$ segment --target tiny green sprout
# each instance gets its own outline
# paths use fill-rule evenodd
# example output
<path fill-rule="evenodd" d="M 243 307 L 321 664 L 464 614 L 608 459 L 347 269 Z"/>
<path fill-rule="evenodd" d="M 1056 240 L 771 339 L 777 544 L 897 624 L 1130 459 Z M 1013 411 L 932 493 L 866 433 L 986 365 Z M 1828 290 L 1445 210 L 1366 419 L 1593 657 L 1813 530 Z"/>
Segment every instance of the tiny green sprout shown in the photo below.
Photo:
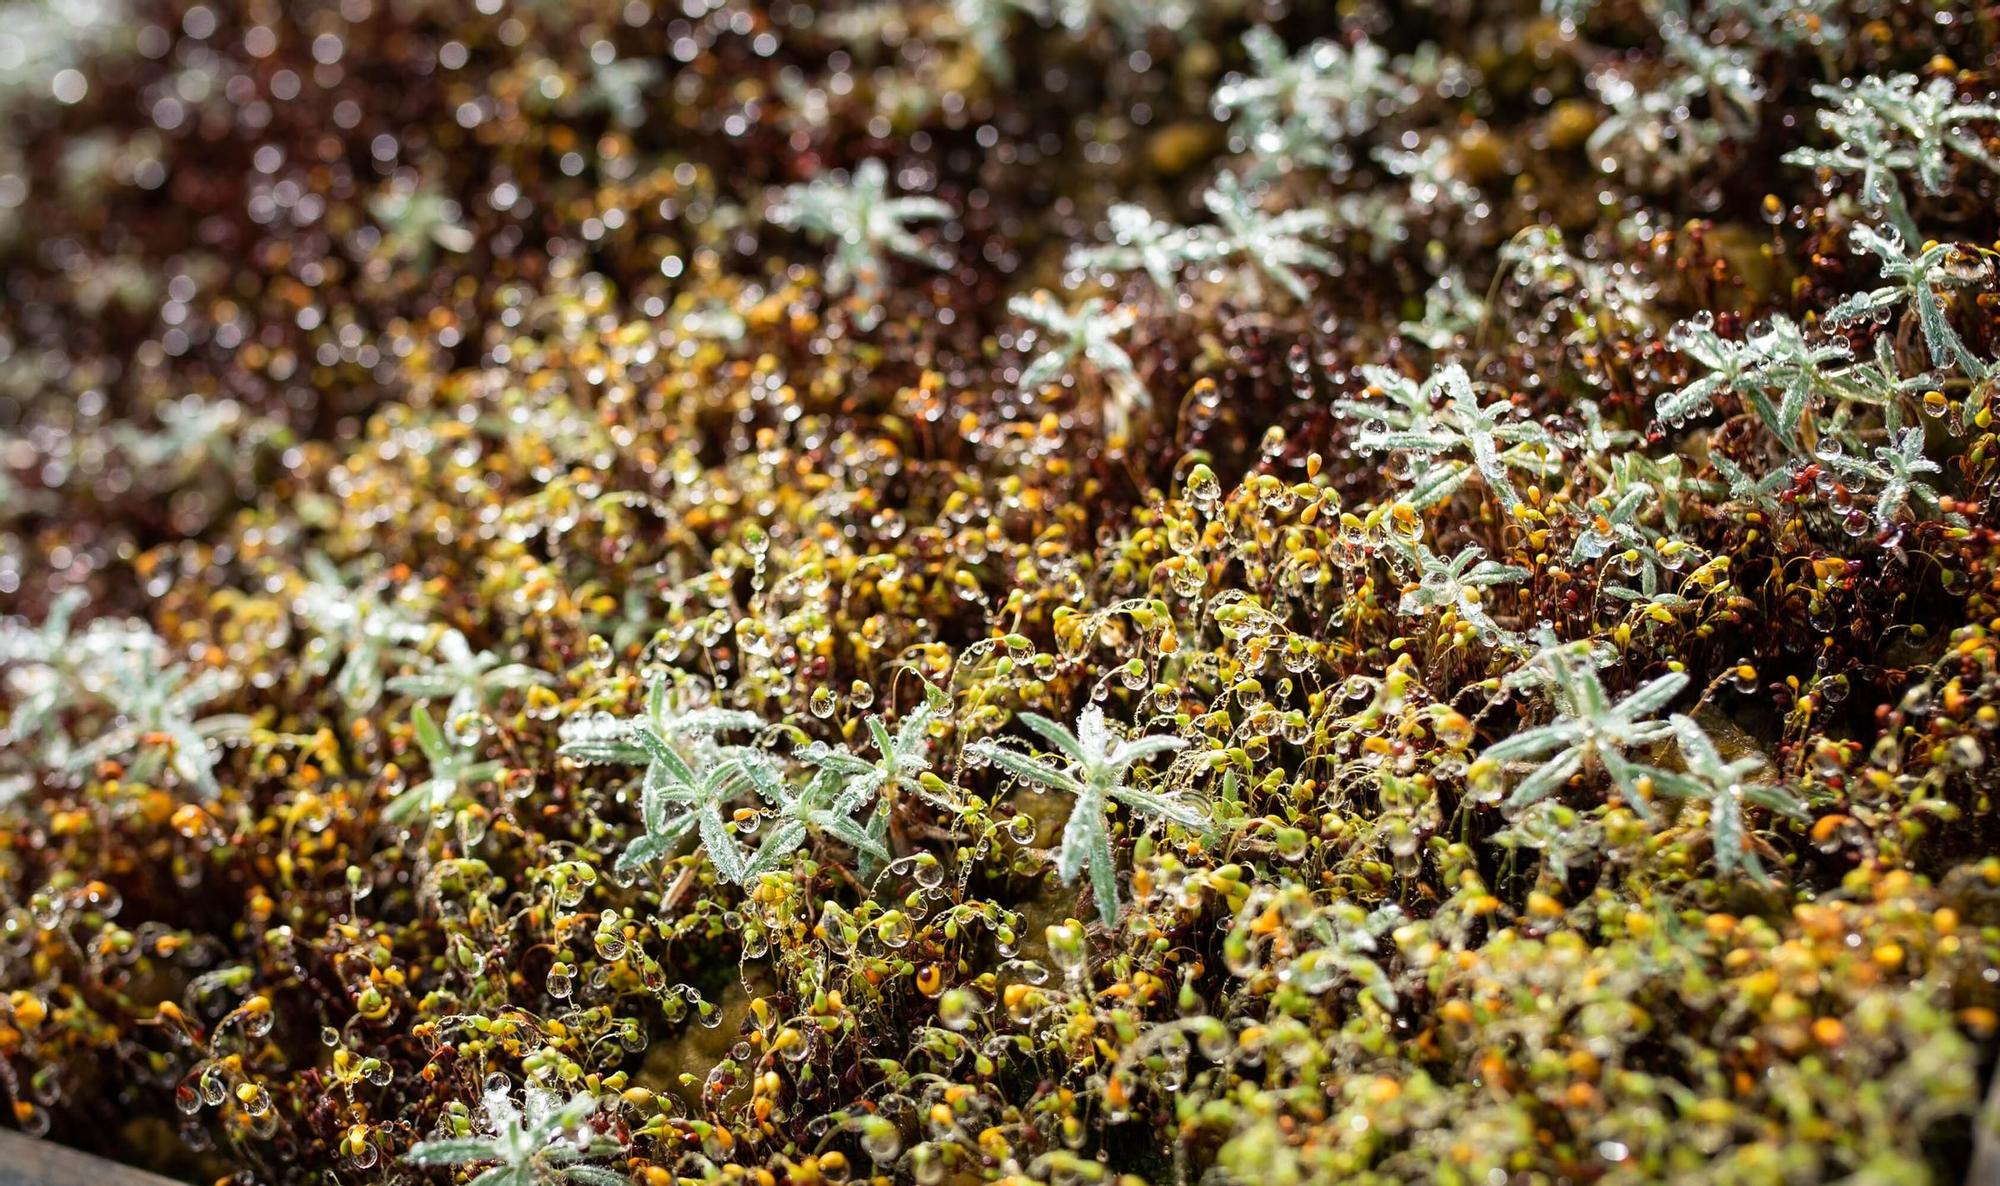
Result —
<path fill-rule="evenodd" d="M 1599 81 L 1599 92 L 1610 111 L 1590 135 L 1585 148 L 1604 172 L 1621 174 L 1636 184 L 1660 190 L 1685 180 L 1713 158 L 1720 146 L 1730 138 L 1730 130 L 1719 120 L 1695 115 L 1695 100 L 1708 96 L 1710 85 L 1695 73 L 1677 73 L 1659 86 L 1645 86 L 1621 74 L 1609 71 Z"/>
<path fill-rule="evenodd" d="M 383 668 L 396 648 L 419 641 L 425 634 L 422 624 L 399 603 L 384 600 L 370 590 L 350 585 L 330 559 L 317 552 L 308 555 L 303 565 L 310 579 L 293 599 L 291 610 L 316 641 L 307 649 L 305 671 L 320 677 L 330 672 L 337 660 L 340 668 L 334 676 L 334 690 L 350 713 L 364 713 L 373 708 L 384 690 Z"/>
<path fill-rule="evenodd" d="M 1224 172 L 1204 191 L 1203 202 L 1217 220 L 1212 250 L 1214 259 L 1240 257 L 1254 270 L 1286 290 L 1300 302 L 1309 301 L 1312 294 L 1298 268 L 1305 267 L 1324 272 L 1336 271 L 1338 264 L 1331 254 L 1309 241 L 1309 237 L 1323 234 L 1332 226 L 1332 214 L 1322 209 L 1297 209 L 1272 214 L 1265 211 L 1260 200 L 1231 173 Z"/>
<path fill-rule="evenodd" d="M 1417 320 L 1400 322 L 1398 333 L 1434 351 L 1444 350 L 1473 335 L 1487 314 L 1486 303 L 1480 294 L 1474 290 L 1463 273 L 1456 268 L 1448 268 L 1425 292 L 1423 316 Z"/>
<path fill-rule="evenodd" d="M 64 591 L 51 600 L 41 626 L 36 626 L 19 617 L 0 618 L 0 664 L 28 664 L 51 665 L 62 661 L 73 645 L 75 632 L 73 628 L 76 616 L 88 600 L 88 594 L 78 587 Z"/>
<path fill-rule="evenodd" d="M 1206 261 L 1215 257 L 1217 246 L 1212 232 L 1206 228 L 1186 228 L 1157 218 L 1143 206 L 1122 202 L 1110 208 L 1106 215 L 1113 243 L 1094 247 L 1075 246 L 1069 253 L 1065 267 L 1083 273 L 1144 271 L 1162 293 L 1173 293 L 1183 270 L 1190 265 Z"/>
<path fill-rule="evenodd" d="M 1782 466 L 1760 476 L 1753 475 L 1750 471 L 1719 452 L 1711 452 L 1709 460 L 1726 485 L 1729 500 L 1752 507 L 1775 517 L 1782 514 L 1786 506 L 1778 496 L 1793 485 L 1794 471 L 1791 466 Z"/>
<path fill-rule="evenodd" d="M 1842 108 L 1846 114 L 1862 109 L 1882 117 L 1908 139 L 1914 169 L 1926 193 L 1943 194 L 1950 181 L 1950 153 L 1958 153 L 1994 171 L 2000 173 L 2000 162 L 1986 149 L 1983 137 L 1963 126 L 1970 122 L 2000 123 L 2000 108 L 1990 103 L 1971 103 L 1960 101 L 1950 78 L 1938 77 L 1921 86 L 1913 75 L 1897 75 L 1886 78 L 1865 77 L 1846 96 L 1853 106 Z M 1834 88 L 1815 87 L 1815 94 L 1826 100 L 1840 95 Z"/>
<path fill-rule="evenodd" d="M 1677 324 L 1669 335 L 1669 343 L 1708 372 L 1656 400 L 1656 413 L 1671 426 L 1707 414 L 1716 398 L 1726 392 L 1738 395 L 1789 452 L 1797 455 L 1805 451 L 1803 424 L 1809 412 L 1826 396 L 1844 397 L 1848 392 L 1838 372 L 1828 370 L 1829 364 L 1848 360 L 1851 351 L 1840 340 L 1809 341 L 1797 323 L 1779 314 L 1738 342 L 1724 338 L 1715 331 L 1712 315 L 1703 313 Z"/>
<path fill-rule="evenodd" d="M 463 223 L 463 211 L 456 200 L 437 190 L 400 182 L 385 189 L 369 200 L 368 211 L 382 230 L 384 254 L 391 260 L 410 262 L 423 269 L 429 268 L 435 249 L 461 254 L 471 251 L 478 243 L 474 232 Z"/>
<path fill-rule="evenodd" d="M 1889 409 L 1908 399 L 1919 399 L 1937 386 L 1938 377 L 1935 371 L 1927 370 L 1905 375 L 1896 357 L 1895 334 L 1876 335 L 1874 355 L 1844 368 L 1834 376 L 1841 399 L 1849 403 L 1882 409 L 1887 416 Z"/>
<path fill-rule="evenodd" d="M 1576 436 L 1577 447 L 1587 458 L 1594 471 L 1603 475 L 1607 461 L 1614 467 L 1628 462 L 1649 466 L 1648 480 L 1658 480 L 1659 468 L 1670 467 L 1677 478 L 1682 459 L 1677 454 L 1656 460 L 1632 451 L 1627 447 L 1641 440 L 1641 434 L 1605 421 L 1602 407 L 1594 400 L 1585 399 L 1576 402 L 1576 416 L 1580 423 Z"/>
<path fill-rule="evenodd" d="M 1595 670 L 1615 666 L 1619 657 L 1616 648 L 1603 639 L 1559 640 L 1551 626 L 1544 621 L 1515 649 L 1515 653 L 1523 656 L 1521 662 L 1501 678 L 1498 685 L 1502 690 L 1513 693 L 1555 687 L 1556 673 L 1564 662 L 1583 664 Z"/>
<path fill-rule="evenodd" d="M 1144 44 L 1148 35 L 1156 29 L 1179 33 L 1185 30 L 1204 9 L 1196 0 L 1056 0 L 1055 15 L 1062 27 L 1076 33 L 1083 33 L 1095 25 L 1101 24 L 1116 32 L 1125 44 L 1139 46 Z"/>
<path fill-rule="evenodd" d="M 1830 149 L 1799 148 L 1781 158 L 1789 164 L 1856 178 L 1859 202 L 1865 211 L 1886 218 L 1899 233 L 1912 238 L 1919 233 L 1898 179 L 1898 171 L 1914 162 L 1896 146 L 1892 127 L 1876 118 L 1849 119 L 1838 109 L 1819 113 L 1820 124 L 1842 136 L 1838 145 Z"/>
<path fill-rule="evenodd" d="M 1460 175 L 1452 143 L 1448 137 L 1438 136 L 1430 139 L 1419 149 L 1413 151 L 1381 147 L 1374 152 L 1375 159 L 1392 175 L 1407 178 L 1409 205 L 1424 211 L 1462 210 L 1470 208 L 1480 202 L 1480 192 Z"/>
<path fill-rule="evenodd" d="M 449 628 L 439 637 L 433 654 L 417 656 L 422 665 L 417 673 L 390 678 L 387 685 L 389 691 L 426 700 L 447 699 L 446 720 L 455 721 L 485 709 L 498 691 L 553 685 L 555 681 L 549 674 L 520 663 L 507 663 L 491 651 L 474 652 L 462 633 Z"/>
<path fill-rule="evenodd" d="M 1560 229 L 1543 224 L 1526 226 L 1499 249 L 1498 262 L 1508 283 L 1529 291 L 1542 300 L 1569 302 L 1580 315 L 1568 340 L 1581 341 L 1595 334 L 1598 323 L 1607 318 L 1619 325 L 1636 329 L 1649 325 L 1657 287 L 1643 270 L 1625 262 L 1606 262 L 1571 252 Z"/>
<path fill-rule="evenodd" d="M 879 853 L 884 861 L 889 823 L 903 795 L 921 799 L 949 815 L 956 814 L 957 806 L 925 781 L 930 769 L 928 729 L 938 716 L 936 707 L 926 701 L 907 714 L 892 733 L 879 715 L 866 717 L 866 725 L 878 753 L 874 760 L 865 759 L 844 747 L 814 742 L 799 753 L 800 760 L 844 781 L 848 788 L 859 792 L 862 803 L 873 797 L 876 805 L 864 831 L 869 843 L 854 845 L 863 855 L 863 873 L 872 873 Z"/>
<path fill-rule="evenodd" d="M 1369 189 L 1343 193 L 1334 198 L 1327 208 L 1331 215 L 1330 229 L 1338 233 L 1347 242 L 1361 241 L 1366 243 L 1369 260 L 1378 264 L 1386 263 L 1412 238 L 1413 212 L 1407 194 L 1385 189 Z"/>
<path fill-rule="evenodd" d="M 1133 414 L 1150 407 L 1152 401 L 1129 354 L 1113 339 L 1135 324 L 1136 312 L 1126 305 L 1107 306 L 1102 299 L 1092 298 L 1070 311 L 1043 290 L 1030 297 L 1018 296 L 1009 301 L 1009 312 L 1033 325 L 1033 338 L 1043 351 L 1022 369 L 1017 387 L 1023 392 L 1036 393 L 1069 372 L 1079 360 L 1087 361 L 1114 397 L 1105 406 L 1112 435 L 1122 435 Z"/>
<path fill-rule="evenodd" d="M 1338 400 L 1336 410 L 1364 421 L 1354 438 L 1355 448 L 1368 453 L 1403 453 L 1420 462 L 1415 475 L 1427 499 L 1418 509 L 1447 497 L 1456 484 L 1435 480 L 1440 468 L 1466 466 L 1478 473 L 1502 506 L 1511 509 L 1523 501 L 1510 472 L 1517 469 L 1539 476 L 1554 472 L 1561 452 L 1552 435 L 1542 425 L 1519 418 L 1513 405 L 1504 398 L 1482 406 L 1463 367 L 1452 362 L 1436 369 L 1421 385 L 1397 371 L 1377 366 L 1363 367 L 1363 377 L 1384 395 L 1385 400 Z M 1437 460 L 1453 453 L 1464 453 L 1467 460 Z M 1432 405 L 1440 395 L 1445 400 L 1441 408 Z M 1459 467 L 1445 472 L 1462 475 Z"/>
<path fill-rule="evenodd" d="M 1979 381 L 1987 376 L 1989 367 L 1972 353 L 1948 319 L 1944 291 L 1976 284 L 1991 271 L 1987 262 L 1955 244 L 1929 242 L 1912 254 L 1903 237 L 1895 231 L 1884 233 L 1862 223 L 1851 230 L 1855 251 L 1872 253 L 1880 259 L 1882 286 L 1850 296 L 1827 311 L 1824 319 L 1831 325 L 1849 324 L 1869 317 L 1880 317 L 1906 302 L 1916 312 L 1918 325 L 1934 364 L 1940 367 L 1955 365 L 1968 377 Z"/>
<path fill-rule="evenodd" d="M 1572 870 L 1589 865 L 1603 849 L 1604 829 L 1599 819 L 1583 815 L 1555 800 L 1543 799 L 1515 812 L 1507 826 L 1494 834 L 1494 842 L 1504 848 L 1539 852 L 1551 876 L 1559 883 L 1566 883 Z"/>
<path fill-rule="evenodd" d="M 650 94 L 656 90 L 664 76 L 660 63 L 642 58 L 615 58 L 600 62 L 593 54 L 586 84 L 576 93 L 575 110 L 582 111 L 604 110 L 620 127 L 637 128 L 645 122 Z"/>
<path fill-rule="evenodd" d="M 495 1163 L 472 1178 L 469 1186 L 623 1186 L 628 1178 L 610 1169 L 579 1163 L 616 1154 L 624 1147 L 587 1126 L 599 1104 L 593 1096 L 581 1092 L 564 1101 L 554 1092 L 531 1083 L 525 1089 L 524 1106 L 516 1103 L 504 1078 L 495 1076 L 488 1084 L 482 1101 L 484 1132 L 478 1135 L 457 1135 L 418 1142 L 404 1156 L 405 1163 L 418 1167 L 461 1166 Z"/>
<path fill-rule="evenodd" d="M 741 873 L 740 880 L 747 883 L 776 868 L 780 862 L 801 848 L 811 832 L 826 835 L 849 845 L 878 865 L 888 863 L 890 851 L 855 816 L 867 803 L 873 791 L 863 780 L 847 778 L 834 769 L 822 767 L 808 779 L 802 791 L 779 779 L 770 786 L 770 800 L 777 816 L 775 823 Z"/>
<path fill-rule="evenodd" d="M 412 707 L 411 720 L 417 745 L 429 763 L 430 777 L 413 785 L 395 797 L 385 809 L 383 818 L 390 823 L 403 823 L 417 816 L 420 811 L 433 815 L 444 810 L 465 788 L 493 781 L 504 768 L 498 760 L 475 761 L 468 747 L 450 739 L 422 704 Z"/>
<path fill-rule="evenodd" d="M 162 754 L 171 753 L 166 765 L 186 784 L 211 801 L 222 792 L 215 776 L 216 755 L 209 744 L 213 741 L 243 738 L 250 731 L 250 718 L 235 713 L 196 718 L 195 710 L 236 687 L 238 680 L 232 671 L 220 670 L 192 671 L 186 664 L 161 662 L 167 647 L 155 636 L 150 646 L 124 647 L 106 654 L 104 664 L 88 676 L 115 713 L 112 726 L 70 754 L 67 765 L 74 771 L 86 770 L 100 761 L 137 750 L 143 755 L 136 774 L 144 779 Z"/>
<path fill-rule="evenodd" d="M 55 597 L 39 628 L 18 617 L 0 618 L 0 668 L 6 668 L 4 684 L 11 705 L 0 740 L 17 759 L 30 750 L 28 765 L 60 766 L 66 762 L 71 746 L 61 720 L 63 712 L 86 697 L 77 664 L 84 636 L 73 637 L 72 622 L 88 597 L 82 589 L 71 589 Z M 0 805 L 28 783 L 25 771 L 14 780 L 0 783 Z M 149 642 L 150 630 L 135 636 Z"/>
<path fill-rule="evenodd" d="M 685 338 L 733 345 L 742 341 L 748 333 L 748 325 L 743 315 L 727 303 L 716 299 L 699 304 L 680 313 L 677 325 L 679 331 Z"/>
<path fill-rule="evenodd" d="M 638 717 L 622 718 L 605 714 L 571 717 L 560 728 L 561 743 L 558 753 L 583 765 L 649 763 L 650 752 L 637 736 L 645 728 L 684 752 L 691 760 L 704 761 L 726 749 L 715 740 L 719 734 L 757 730 L 764 721 L 755 714 L 699 702 L 665 678 L 655 678 L 648 687 L 644 710 Z"/>
<path fill-rule="evenodd" d="M 153 476 L 153 480 L 175 485 L 199 480 L 202 469 L 212 466 L 230 467 L 251 464 L 251 459 L 240 452 L 241 436 L 252 427 L 251 419 L 233 399 L 203 400 L 189 397 L 165 403 L 155 411 L 156 426 L 142 426 L 124 420 L 107 427 L 106 438 L 132 465 Z"/>
<path fill-rule="evenodd" d="M 889 197 L 887 167 L 880 159 L 863 160 L 846 180 L 823 178 L 786 188 L 767 214 L 779 226 L 799 230 L 816 239 L 833 243 L 834 254 L 825 279 L 829 292 L 854 291 L 863 302 L 875 301 L 885 283 L 885 253 L 940 268 L 950 262 L 942 250 L 919 239 L 908 223 L 947 220 L 956 216 L 951 207 L 936 198 L 913 196 Z"/>
<path fill-rule="evenodd" d="M 1581 526 L 1571 550 L 1571 563 L 1603 561 L 1608 555 L 1617 561 L 1610 567 L 1636 573 L 1639 578 L 1638 590 L 1612 584 L 1607 591 L 1613 596 L 1626 601 L 1649 599 L 1660 593 L 1663 575 L 1702 557 L 1699 547 L 1654 527 L 1644 519 L 1663 504 L 1660 495 L 1649 482 L 1625 479 L 1628 470 L 1619 470 L 1604 492 L 1581 507 Z"/>
<path fill-rule="evenodd" d="M 1241 40 L 1252 71 L 1230 76 L 1213 94 L 1216 115 L 1231 120 L 1231 137 L 1236 149 L 1254 154 L 1260 174 L 1282 176 L 1301 166 L 1342 173 L 1350 163 L 1344 144 L 1372 129 L 1384 113 L 1411 102 L 1413 89 L 1390 68 L 1389 54 L 1374 42 L 1363 40 L 1351 47 L 1332 40 L 1320 40 L 1290 55 L 1277 32 L 1257 24 Z"/>
<path fill-rule="evenodd" d="M 1705 98 L 1714 121 L 1726 136 L 1737 140 L 1754 133 L 1759 122 L 1760 105 L 1765 96 L 1765 87 L 1756 70 L 1754 57 L 1742 49 L 1717 44 L 1691 30 L 1685 14 L 1670 7 L 1662 12 L 1657 22 L 1668 57 L 1685 70 L 1677 83 L 1683 96 Z"/>
<path fill-rule="evenodd" d="M 1415 562 L 1420 579 L 1405 590 L 1398 605 L 1398 612 L 1406 616 L 1420 616 L 1437 609 L 1453 609 L 1460 619 L 1474 627 L 1488 643 L 1504 642 L 1513 636 L 1489 615 L 1481 600 L 1480 590 L 1527 579 L 1530 570 L 1485 559 L 1484 549 L 1475 545 L 1467 546 L 1447 562 L 1420 542 L 1410 548 L 1410 558 Z"/>
<path fill-rule="evenodd" d="M 1707 732 L 1689 716 L 1674 714 L 1668 725 L 1681 751 L 1685 772 L 1649 771 L 1655 788 L 1664 795 L 1707 803 L 1716 867 L 1725 875 L 1740 869 L 1761 885 L 1769 878 L 1754 850 L 1744 812 L 1746 802 L 1801 821 L 1809 815 L 1795 795 L 1775 784 L 1752 781 L 1752 776 L 1767 765 L 1762 756 L 1753 754 L 1725 761 Z"/>
<path fill-rule="evenodd" d="M 1922 475 L 1941 473 L 1941 465 L 1925 456 L 1925 433 L 1920 426 L 1900 427 L 1900 417 L 1891 417 L 1888 443 L 1874 447 L 1871 458 L 1861 458 L 1846 452 L 1822 451 L 1820 460 L 1847 480 L 1875 490 L 1874 521 L 1878 533 L 1889 533 L 1899 512 L 1912 505 L 1940 514 L 1940 494 Z"/>
<path fill-rule="evenodd" d="M 1118 910 L 1116 870 L 1112 858 L 1107 799 L 1116 800 L 1137 813 L 1200 832 L 1208 826 L 1207 812 L 1186 803 L 1127 785 L 1125 779 L 1130 767 L 1158 755 L 1175 752 L 1187 745 L 1185 739 L 1155 734 L 1121 741 L 1114 734 L 1101 708 L 1093 704 L 1081 712 L 1075 732 L 1049 718 L 1029 712 L 1018 713 L 1020 721 L 1049 743 L 1065 761 L 1061 765 L 990 741 L 975 742 L 968 751 L 1027 782 L 1072 795 L 1076 800 L 1062 834 L 1057 861 L 1058 876 L 1067 885 L 1088 867 L 1100 916 L 1107 926 L 1115 922 Z"/>
<path fill-rule="evenodd" d="M 781 778 L 764 752 L 735 746 L 712 758 L 698 775 L 668 738 L 648 720 L 635 725 L 629 735 L 648 759 L 641 783 L 640 806 L 643 832 L 623 851 L 614 868 L 622 873 L 644 868 L 662 860 L 685 835 L 696 832 L 710 861 L 723 881 L 740 884 L 748 880 L 747 860 L 729 828 L 724 809 L 747 785 L 770 802 L 779 801 Z"/>
<path fill-rule="evenodd" d="M 1923 85 L 1915 75 L 1902 74 L 1885 77 L 1867 76 L 1850 85 L 1813 87 L 1814 96 L 1832 105 L 1817 113 L 1820 126 L 1840 141 L 1833 149 L 1798 149 L 1783 157 L 1786 163 L 1858 177 L 1863 208 L 1886 216 L 1895 232 L 1908 242 L 1920 241 L 1919 231 L 1897 178 L 1899 172 L 1915 172 L 1922 193 L 1944 195 L 1951 186 L 1953 153 L 2000 173 L 2000 161 L 1985 149 L 1982 136 L 1965 128 L 1967 123 L 2000 121 L 2000 106 L 1959 101 L 1951 78 L 1938 77 Z"/>
<path fill-rule="evenodd" d="M 1541 666 L 1552 682 L 1558 710 L 1558 718 L 1549 724 L 1525 729 L 1486 748 L 1474 765 L 1496 771 L 1511 761 L 1536 760 L 1536 768 L 1517 784 L 1508 802 L 1511 809 L 1522 809 L 1559 789 L 1575 774 L 1602 769 L 1639 813 L 1649 811 L 1636 787 L 1640 775 L 1653 773 L 1625 755 L 1666 738 L 1671 726 L 1650 718 L 1668 705 L 1689 684 L 1685 673 L 1673 672 L 1654 678 L 1614 703 L 1605 690 L 1592 663 L 1574 648 L 1543 646 L 1527 663 Z"/>

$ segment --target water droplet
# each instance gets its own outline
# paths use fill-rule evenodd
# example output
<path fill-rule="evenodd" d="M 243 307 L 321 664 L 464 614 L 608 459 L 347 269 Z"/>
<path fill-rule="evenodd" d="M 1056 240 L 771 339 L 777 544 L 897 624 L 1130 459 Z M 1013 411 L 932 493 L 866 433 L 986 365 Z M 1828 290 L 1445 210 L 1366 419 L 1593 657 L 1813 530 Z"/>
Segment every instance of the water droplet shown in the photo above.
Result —
<path fill-rule="evenodd" d="M 1189 500 L 1205 512 L 1212 515 L 1222 499 L 1222 488 L 1212 469 L 1204 463 L 1197 463 L 1186 480 L 1186 494 Z"/>
<path fill-rule="evenodd" d="M 901 1139 L 896 1125 L 884 1116 L 869 1116 L 860 1121 L 860 1146 L 865 1153 L 878 1163 L 892 1162 L 901 1150 Z"/>

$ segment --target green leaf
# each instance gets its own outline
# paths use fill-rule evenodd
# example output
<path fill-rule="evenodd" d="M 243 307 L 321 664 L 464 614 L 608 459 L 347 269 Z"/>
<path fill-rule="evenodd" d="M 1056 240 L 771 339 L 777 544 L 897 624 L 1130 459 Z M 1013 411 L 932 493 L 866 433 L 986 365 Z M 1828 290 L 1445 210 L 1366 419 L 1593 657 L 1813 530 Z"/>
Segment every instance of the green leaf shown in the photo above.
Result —
<path fill-rule="evenodd" d="M 1119 786 L 1111 789 L 1108 794 L 1133 808 L 1136 812 L 1158 819 L 1167 820 L 1194 831 L 1205 832 L 1209 827 L 1209 819 L 1206 810 L 1149 792 L 1129 787 Z"/>
<path fill-rule="evenodd" d="M 1077 735 L 1064 725 L 1045 716 L 1030 711 L 1016 714 L 1019 721 L 1044 739 L 1057 751 L 1081 765 L 1089 763 L 1090 758 Z"/>
<path fill-rule="evenodd" d="M 1075 794 L 1081 794 L 1081 784 L 1058 769 L 1013 749 L 991 742 L 980 742 L 969 748 L 972 753 L 1001 767 L 1025 781 Z"/>
<path fill-rule="evenodd" d="M 431 762 L 436 763 L 448 757 L 450 750 L 436 722 L 425 707 L 420 704 L 412 707 L 411 719 L 419 748 Z"/>

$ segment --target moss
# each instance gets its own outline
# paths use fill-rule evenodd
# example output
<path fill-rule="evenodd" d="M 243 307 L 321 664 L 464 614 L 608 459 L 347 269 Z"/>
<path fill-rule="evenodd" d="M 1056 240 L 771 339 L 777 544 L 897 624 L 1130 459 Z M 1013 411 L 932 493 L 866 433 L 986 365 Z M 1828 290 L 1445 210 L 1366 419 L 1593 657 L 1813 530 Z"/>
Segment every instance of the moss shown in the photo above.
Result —
<path fill-rule="evenodd" d="M 191 1178 L 519 1182 L 1343 1182 L 1956 1180 L 2000 1026 L 2000 841 L 1988 773 L 2000 709 L 1995 483 L 1992 75 L 1981 21 L 1887 23 L 1871 4 L 1710 6 L 1687 28 L 1655 4 L 1234 6 L 953 4 L 829 11 L 793 4 L 270 7 L 136 3 L 119 28 L 30 58 L 82 76 L 0 91 L 0 265 L 0 714 L 0 1088 L 15 1126 Z M 1864 173 L 1871 104 L 1899 105 Z"/>

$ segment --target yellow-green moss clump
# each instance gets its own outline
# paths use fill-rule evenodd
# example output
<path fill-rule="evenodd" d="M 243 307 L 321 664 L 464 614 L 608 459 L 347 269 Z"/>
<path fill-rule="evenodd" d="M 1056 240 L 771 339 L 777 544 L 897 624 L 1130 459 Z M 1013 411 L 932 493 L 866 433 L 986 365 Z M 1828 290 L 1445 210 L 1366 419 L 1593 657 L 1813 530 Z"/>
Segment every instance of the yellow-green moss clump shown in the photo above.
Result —
<path fill-rule="evenodd" d="M 0 726 L 0 1089 L 15 1127 L 196 1180 L 608 1185 L 707 1182 L 1955 1183 L 1971 1158 L 2000 1003 L 2000 839 L 1990 752 L 2000 720 L 2000 534 L 1995 502 L 2000 120 L 1991 16 L 1857 0 L 1256 3 L 490 3 L 110 0 L 5 10 L 0 37 Z"/>

